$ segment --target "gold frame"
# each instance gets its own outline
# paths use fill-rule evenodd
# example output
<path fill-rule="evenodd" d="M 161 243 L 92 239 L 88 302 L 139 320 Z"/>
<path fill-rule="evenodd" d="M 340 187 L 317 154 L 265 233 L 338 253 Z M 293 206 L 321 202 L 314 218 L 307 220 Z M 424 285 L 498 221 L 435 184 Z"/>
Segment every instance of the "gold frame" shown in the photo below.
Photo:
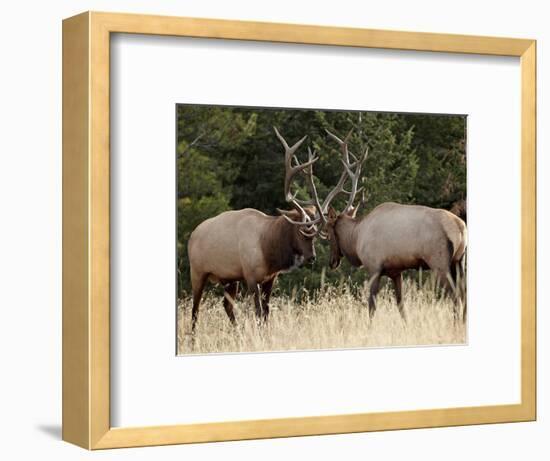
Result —
<path fill-rule="evenodd" d="M 536 42 L 532 40 L 344 28 L 189 18 L 86 12 L 63 21 L 63 417 L 63 440 L 90 449 L 143 446 L 215 441 L 328 434 L 536 420 L 536 72 Z M 521 404 L 327 416 L 149 427 L 110 428 L 110 342 L 109 297 L 110 290 L 109 141 L 109 59 L 110 33 L 133 33 L 394 49 L 510 56 L 521 57 L 521 191 L 522 275 L 521 284 Z"/>

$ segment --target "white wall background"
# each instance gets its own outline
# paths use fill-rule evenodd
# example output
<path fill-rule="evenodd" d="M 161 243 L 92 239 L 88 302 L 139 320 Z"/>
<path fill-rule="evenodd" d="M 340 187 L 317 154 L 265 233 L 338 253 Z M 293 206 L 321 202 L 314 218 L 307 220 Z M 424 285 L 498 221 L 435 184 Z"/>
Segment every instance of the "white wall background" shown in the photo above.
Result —
<path fill-rule="evenodd" d="M 76 459 L 96 457 L 104 459 L 241 459 L 274 459 L 303 457 L 321 459 L 380 459 L 465 460 L 485 457 L 502 460 L 527 459 L 531 460 L 548 459 L 550 451 L 547 440 L 550 429 L 550 402 L 548 395 L 550 372 L 550 315 L 546 309 L 550 296 L 544 285 L 549 273 L 543 264 L 545 257 L 550 257 L 549 241 L 544 237 L 550 233 L 549 195 L 550 161 L 548 157 L 550 114 L 545 83 L 550 77 L 550 55 L 545 47 L 550 42 L 549 15 L 543 2 L 528 0 L 520 2 L 462 0 L 458 2 L 388 0 L 371 4 L 351 0 L 325 1 L 273 0 L 269 2 L 202 0 L 181 1 L 76 0 L 56 3 L 21 1 L 4 5 L 0 30 L 2 66 L 0 73 L 0 266 L 0 339 L 2 366 L 0 382 L 0 429 L 2 458 L 20 459 L 40 456 L 47 459 Z M 537 423 L 511 424 L 212 444 L 123 450 L 89 453 L 60 441 L 61 384 L 61 19 L 88 9 L 255 20 L 534 38 L 538 40 L 538 83 L 539 268 L 538 319 L 539 341 L 539 414 Z"/>

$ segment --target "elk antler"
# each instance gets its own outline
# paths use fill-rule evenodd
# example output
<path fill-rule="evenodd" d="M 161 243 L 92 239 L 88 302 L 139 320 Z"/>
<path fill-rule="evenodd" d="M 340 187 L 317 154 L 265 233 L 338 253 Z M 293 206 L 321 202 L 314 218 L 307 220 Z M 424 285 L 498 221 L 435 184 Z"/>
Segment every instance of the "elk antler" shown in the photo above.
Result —
<path fill-rule="evenodd" d="M 307 137 L 307 134 L 303 137 L 290 148 L 286 141 L 279 132 L 275 126 L 274 128 L 275 133 L 285 149 L 285 186 L 284 184 L 285 199 L 290 202 L 295 199 L 295 195 L 292 195 L 290 188 L 293 177 L 299 172 L 312 165 L 316 161 L 318 160 L 318 157 L 310 158 L 305 164 L 299 164 L 298 159 L 294 154 Z M 293 160 L 296 164 L 294 167 L 292 164 Z"/>
<path fill-rule="evenodd" d="M 341 176 L 336 186 L 327 196 L 322 205 L 320 202 L 313 177 L 313 172 L 312 165 L 303 171 L 312 197 L 309 201 L 300 201 L 301 204 L 306 205 L 312 205 L 316 208 L 317 214 L 316 218 L 322 222 L 323 226 L 327 224 L 326 214 L 331 201 L 343 190 L 343 187 L 347 179 L 347 174 L 344 172 Z M 315 153 L 312 153 L 310 148 L 308 146 L 308 153 L 309 159 L 315 158 Z"/>
<path fill-rule="evenodd" d="M 304 201 L 296 199 L 296 194 L 292 194 L 291 189 L 291 184 L 294 177 L 300 172 L 305 172 L 306 176 L 311 179 L 313 185 L 312 174 L 312 166 L 319 158 L 308 149 L 309 158 L 307 162 L 300 164 L 295 154 L 297 150 L 307 137 L 307 135 L 302 138 L 291 147 L 288 144 L 279 132 L 275 126 L 274 128 L 275 133 L 285 149 L 285 180 L 284 191 L 286 201 L 292 204 L 300 213 L 301 217 L 301 221 L 295 221 L 289 216 L 290 212 L 283 210 L 278 210 L 287 221 L 294 225 L 303 226 L 300 232 L 307 237 L 314 237 L 318 232 L 316 225 L 325 217 L 319 216 L 312 220 L 308 213 L 304 209 L 301 205 L 311 205 L 310 201 Z M 318 198 L 315 191 L 315 196 L 314 200 L 318 202 Z"/>
<path fill-rule="evenodd" d="M 349 211 L 353 206 L 356 194 L 363 191 L 363 187 L 357 189 L 358 182 L 361 176 L 361 169 L 368 155 L 369 147 L 367 146 L 363 155 L 359 158 L 358 158 L 348 150 L 348 142 L 352 132 L 351 130 L 343 141 L 337 136 L 327 130 L 326 131 L 330 137 L 337 141 L 341 148 L 342 154 L 342 158 L 340 159 L 344 167 L 344 171 L 342 175 L 344 178 L 341 189 L 336 193 L 343 192 L 349 196 L 344 212 Z M 343 187 L 348 176 L 351 180 L 351 189 L 348 193 Z M 354 163 L 350 163 L 350 156 L 354 159 Z"/>
<path fill-rule="evenodd" d="M 308 230 L 300 229 L 304 235 L 313 236 L 322 231 L 322 227 L 318 232 L 315 226 L 320 221 L 324 227 L 328 222 L 326 217 L 331 202 L 341 193 L 348 195 L 348 201 L 343 212 L 347 212 L 352 209 L 357 193 L 362 192 L 364 202 L 364 187 L 358 188 L 358 183 L 361 176 L 361 170 L 369 151 L 368 145 L 360 159 L 349 150 L 348 143 L 353 131 L 349 132 L 343 140 L 326 129 L 327 134 L 338 143 L 341 149 L 341 156 L 340 160 L 343 165 L 344 169 L 336 185 L 329 193 L 321 205 L 313 176 L 313 164 L 320 158 L 308 147 L 308 161 L 300 165 L 295 153 L 307 136 L 305 136 L 290 148 L 287 143 L 274 126 L 275 133 L 285 148 L 285 199 L 299 211 L 302 217 L 302 221 L 296 221 L 290 218 L 289 212 L 278 210 L 288 221 L 295 225 L 308 226 Z M 312 198 L 308 200 L 301 200 L 296 198 L 296 194 L 291 193 L 291 183 L 295 175 L 300 172 L 304 175 Z M 316 215 L 313 221 L 302 206 L 314 206 L 316 210 Z M 347 192 L 344 188 L 349 177 L 351 181 L 351 190 Z"/>

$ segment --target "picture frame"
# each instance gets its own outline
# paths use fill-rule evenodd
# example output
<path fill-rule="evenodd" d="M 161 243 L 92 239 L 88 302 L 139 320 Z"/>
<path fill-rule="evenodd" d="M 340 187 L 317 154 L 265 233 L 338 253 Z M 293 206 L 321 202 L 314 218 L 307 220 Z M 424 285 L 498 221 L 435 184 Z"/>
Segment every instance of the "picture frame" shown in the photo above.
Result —
<path fill-rule="evenodd" d="M 63 398 L 63 440 L 88 449 L 97 449 L 359 432 L 508 422 L 532 421 L 536 419 L 536 46 L 535 40 L 314 26 L 94 12 L 86 12 L 63 21 Z M 322 416 L 143 427 L 111 427 L 110 420 L 110 187 L 110 40 L 113 33 L 210 38 L 356 47 L 520 57 L 521 72 L 521 403 L 515 404 L 374 413 L 343 414 Z"/>

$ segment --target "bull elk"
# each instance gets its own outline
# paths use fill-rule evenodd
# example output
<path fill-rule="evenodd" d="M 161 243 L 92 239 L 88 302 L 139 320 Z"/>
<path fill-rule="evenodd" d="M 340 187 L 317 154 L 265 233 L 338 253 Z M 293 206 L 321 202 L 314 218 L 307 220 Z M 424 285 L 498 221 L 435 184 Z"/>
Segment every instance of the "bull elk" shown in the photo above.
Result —
<path fill-rule="evenodd" d="M 269 301 L 273 285 L 278 275 L 314 261 L 316 256 L 313 240 L 318 232 L 317 225 L 322 218 L 313 218 L 314 209 L 301 205 L 290 190 L 294 177 L 301 172 L 312 174 L 312 165 L 319 159 L 310 153 L 307 163 L 299 164 L 295 153 L 307 137 L 306 135 L 290 147 L 275 127 L 275 132 L 285 150 L 285 174 L 284 189 L 286 201 L 295 207 L 291 211 L 279 210 L 280 216 L 269 216 L 258 210 L 249 208 L 224 212 L 203 222 L 192 232 L 188 245 L 193 302 L 192 311 L 192 332 L 195 331 L 200 303 L 205 285 L 209 281 L 224 285 L 224 294 L 223 305 L 231 323 L 235 326 L 234 304 L 240 282 L 244 282 L 254 296 L 255 310 L 258 321 L 269 319 Z"/>
<path fill-rule="evenodd" d="M 343 192 L 349 195 L 346 206 L 342 212 L 338 213 L 331 207 L 317 205 L 318 214 L 322 220 L 323 228 L 330 243 L 330 269 L 337 269 L 344 255 L 354 267 L 364 267 L 370 275 L 369 313 L 372 318 L 376 309 L 376 297 L 379 290 L 381 276 L 387 276 L 392 280 L 399 310 L 403 318 L 405 317 L 402 295 L 402 274 L 404 270 L 421 268 L 430 269 L 434 272 L 439 283 L 455 300 L 455 317 L 458 313 L 459 291 L 458 280 L 464 278 L 464 258 L 467 242 L 467 232 L 465 222 L 449 211 L 416 205 L 406 205 L 390 202 L 381 204 L 365 216 L 358 218 L 356 214 L 359 206 L 354 207 L 355 196 L 363 188 L 357 188 L 363 166 L 368 154 L 368 147 L 359 159 L 348 148 L 348 142 L 351 132 L 343 140 L 327 130 L 328 135 L 340 145 L 341 160 L 344 170 L 337 185 L 331 192 L 331 197 Z M 344 191 L 344 182 L 351 179 L 351 192 Z M 466 306 L 464 298 L 463 320 L 466 318 Z"/>

